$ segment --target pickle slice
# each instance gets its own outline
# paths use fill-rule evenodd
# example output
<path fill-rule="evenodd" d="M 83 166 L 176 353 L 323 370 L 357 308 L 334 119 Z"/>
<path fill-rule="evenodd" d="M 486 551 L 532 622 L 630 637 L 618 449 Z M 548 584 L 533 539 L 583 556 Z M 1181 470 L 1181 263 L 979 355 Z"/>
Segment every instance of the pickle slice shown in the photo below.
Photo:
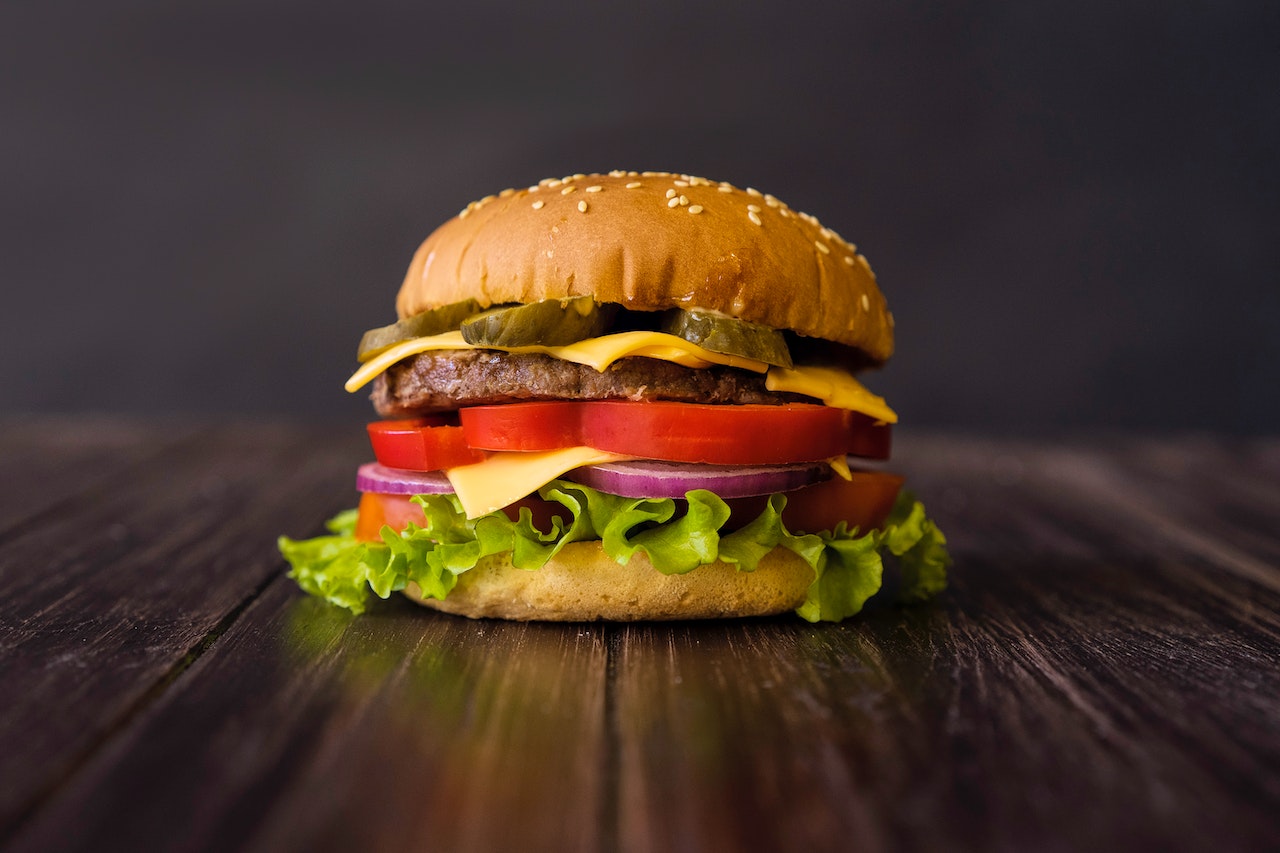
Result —
<path fill-rule="evenodd" d="M 480 304 L 474 299 L 468 299 L 413 315 L 388 326 L 372 329 L 364 333 L 359 345 L 357 357 L 360 362 L 365 362 L 394 345 L 415 338 L 435 335 L 458 329 L 464 320 L 480 311 Z"/>
<path fill-rule="evenodd" d="M 469 319 L 461 325 L 463 339 L 472 345 L 510 347 L 535 345 L 558 346 L 569 344 L 605 333 L 618 306 L 597 304 L 590 296 L 568 299 L 550 299 L 532 303 L 504 306 L 488 310 Z"/>
<path fill-rule="evenodd" d="M 662 331 L 677 336 L 714 352 L 747 358 L 790 369 L 794 365 L 783 334 L 775 329 L 725 316 L 697 310 L 686 311 L 677 309 L 668 314 L 663 321 Z"/>

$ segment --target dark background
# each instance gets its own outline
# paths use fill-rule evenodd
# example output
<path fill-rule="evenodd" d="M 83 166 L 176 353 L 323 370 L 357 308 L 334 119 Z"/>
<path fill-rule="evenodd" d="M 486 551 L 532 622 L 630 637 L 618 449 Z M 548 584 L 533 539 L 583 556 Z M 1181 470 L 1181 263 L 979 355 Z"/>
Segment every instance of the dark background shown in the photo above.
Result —
<path fill-rule="evenodd" d="M 252 2 L 86 2 L 6 3 L 0 13 L 0 336 L 0 403 L 6 412 L 111 412 L 276 415 L 360 421 L 372 410 L 342 390 L 361 331 L 393 320 L 393 298 L 417 242 L 473 198 L 544 177 L 612 168 L 686 171 L 773 193 L 853 239 L 870 258 L 898 321 L 898 356 L 868 383 L 891 399 L 906 422 L 1009 432 L 1077 426 L 1280 431 L 1280 289 L 1272 255 L 1279 236 L 1276 147 L 1280 134 L 1280 3 L 1264 2 L 738 3 L 565 4 L 486 0 L 464 4 Z"/>

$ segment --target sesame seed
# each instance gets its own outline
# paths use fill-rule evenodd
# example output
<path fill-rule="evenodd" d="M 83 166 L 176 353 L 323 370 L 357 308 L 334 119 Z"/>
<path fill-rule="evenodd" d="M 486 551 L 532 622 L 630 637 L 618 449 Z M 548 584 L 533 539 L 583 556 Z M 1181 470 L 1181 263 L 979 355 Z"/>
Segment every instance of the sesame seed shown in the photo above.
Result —
<path fill-rule="evenodd" d="M 686 196 L 682 195 L 679 198 L 679 204 L 682 206 L 688 206 L 690 202 Z"/>
<path fill-rule="evenodd" d="M 747 215 L 752 222 L 758 226 L 762 226 L 762 221 L 758 214 L 754 211 L 749 210 Z"/>
<path fill-rule="evenodd" d="M 820 241 L 815 241 L 815 245 L 822 253 L 826 254 L 830 254 L 830 250 L 828 246 Z"/>
<path fill-rule="evenodd" d="M 547 179 L 543 182 L 547 188 L 555 188 L 561 186 L 563 183 L 563 181 L 556 179 Z"/>
<path fill-rule="evenodd" d="M 608 173 L 610 177 L 619 178 L 625 176 L 626 172 L 623 170 L 612 170 Z"/>
<path fill-rule="evenodd" d="M 641 187 L 642 183 L 638 181 L 634 181 L 626 184 L 625 188 L 629 189 L 633 189 Z"/>
<path fill-rule="evenodd" d="M 548 249 L 545 254 L 548 259 L 553 258 L 554 252 L 552 249 Z"/>
<path fill-rule="evenodd" d="M 542 200 L 537 200 L 532 203 L 532 208 L 536 210 L 541 209 L 546 203 Z"/>
<path fill-rule="evenodd" d="M 698 214 L 703 211 L 703 207 L 700 205 L 693 205 L 688 208 L 688 212 L 691 214 Z"/>
<path fill-rule="evenodd" d="M 760 197 L 762 194 L 757 190 L 753 188 L 749 187 L 746 190 L 747 193 L 753 196 Z"/>
<path fill-rule="evenodd" d="M 685 188 L 690 186 L 689 181 L 685 180 L 677 180 L 673 182 L 674 186 L 679 187 Z"/>
<path fill-rule="evenodd" d="M 507 198 L 515 193 L 515 189 L 511 188 L 503 189 L 499 194 L 499 198 Z"/>
<path fill-rule="evenodd" d="M 570 185 L 564 187 L 561 191 L 561 195 L 566 195 L 576 191 L 576 186 Z"/>
<path fill-rule="evenodd" d="M 733 192 L 732 186 L 726 184 L 722 184 L 717 187 L 719 192 L 725 193 L 729 193 Z"/>
<path fill-rule="evenodd" d="M 791 211 L 785 207 L 779 208 L 779 213 L 785 218 L 790 218 L 792 215 Z"/>
<path fill-rule="evenodd" d="M 579 211 L 585 213 L 588 209 L 588 205 L 586 201 L 579 201 L 577 206 Z"/>
<path fill-rule="evenodd" d="M 588 193 L 597 193 L 602 191 L 603 187 L 599 185 L 592 185 L 594 186 L 587 187 L 585 191 Z"/>
<path fill-rule="evenodd" d="M 855 260 L 853 256 L 844 256 L 843 260 L 846 265 L 853 266 L 855 265 Z"/>
<path fill-rule="evenodd" d="M 679 198 L 673 197 L 668 200 L 667 207 L 672 208 L 679 206 Z"/>
<path fill-rule="evenodd" d="M 870 311 L 870 301 L 868 296 L 865 292 L 861 297 L 860 302 L 861 306 L 864 311 Z"/>
<path fill-rule="evenodd" d="M 585 174 L 581 173 L 576 173 L 572 176 L 574 180 L 578 180 L 582 179 L 586 177 Z"/>
<path fill-rule="evenodd" d="M 767 193 L 763 196 L 766 202 L 770 207 L 777 207 L 780 203 L 778 199 L 772 195 Z"/>
<path fill-rule="evenodd" d="M 758 205 L 752 204 L 748 204 L 747 207 L 748 210 L 759 213 L 761 209 Z"/>
<path fill-rule="evenodd" d="M 533 193 L 531 192 L 536 192 L 540 190 L 540 185 L 532 185 L 528 187 L 528 192 Z"/>
<path fill-rule="evenodd" d="M 676 197 L 677 193 L 675 189 L 668 189 L 665 195 L 666 198 L 670 199 Z"/>
<path fill-rule="evenodd" d="M 554 184 L 558 183 L 555 179 L 551 178 L 545 178 L 538 182 L 540 186 L 545 186 L 550 187 Z"/>

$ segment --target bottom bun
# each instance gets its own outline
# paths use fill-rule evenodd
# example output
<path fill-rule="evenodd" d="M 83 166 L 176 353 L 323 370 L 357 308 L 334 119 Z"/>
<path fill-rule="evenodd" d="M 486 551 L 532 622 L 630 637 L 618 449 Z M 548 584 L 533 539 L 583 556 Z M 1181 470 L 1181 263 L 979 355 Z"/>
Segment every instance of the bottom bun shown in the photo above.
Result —
<path fill-rule="evenodd" d="M 577 542 L 566 545 L 555 558 L 537 570 L 515 569 L 507 554 L 488 557 L 458 577 L 458 583 L 444 600 L 424 597 L 419 587 L 411 582 L 403 593 L 416 602 L 445 612 L 475 618 L 497 618 L 525 621 L 629 621 L 724 618 L 767 615 L 793 611 L 803 603 L 815 572 L 804 560 L 786 548 L 776 548 L 762 559 L 754 572 L 740 571 L 735 565 L 717 561 L 684 574 L 665 575 L 654 569 L 643 552 L 636 552 L 626 566 L 618 564 L 604 552 L 599 542 Z"/>

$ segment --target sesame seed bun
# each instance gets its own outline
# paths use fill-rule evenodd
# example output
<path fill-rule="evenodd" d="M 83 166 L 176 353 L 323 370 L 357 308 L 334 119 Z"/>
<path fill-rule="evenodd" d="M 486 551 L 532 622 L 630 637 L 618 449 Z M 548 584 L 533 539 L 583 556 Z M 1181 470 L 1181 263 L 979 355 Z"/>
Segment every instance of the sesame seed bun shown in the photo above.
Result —
<path fill-rule="evenodd" d="M 617 172 L 546 180 L 528 189 L 508 190 L 473 203 L 430 235 L 417 251 L 396 301 L 401 318 L 472 297 L 484 306 L 590 295 L 600 302 L 617 303 L 634 310 L 704 309 L 856 348 L 872 363 L 883 363 L 893 352 L 893 322 L 869 264 L 854 246 L 807 214 L 794 211 L 772 196 L 700 178 L 662 173 Z"/>
<path fill-rule="evenodd" d="M 783 547 L 766 554 L 755 571 L 749 573 L 722 562 L 701 566 L 685 574 L 665 575 L 655 570 L 642 552 L 637 552 L 626 565 L 619 565 L 604 552 L 599 542 L 584 541 L 567 544 L 557 556 L 536 571 L 512 567 L 509 553 L 486 558 L 459 576 L 457 585 L 443 601 L 423 596 L 418 585 L 410 583 L 403 593 L 416 602 L 449 613 L 475 618 L 556 621 L 632 621 L 725 618 L 776 614 L 792 611 L 802 604 L 815 573 L 803 559 Z"/>

